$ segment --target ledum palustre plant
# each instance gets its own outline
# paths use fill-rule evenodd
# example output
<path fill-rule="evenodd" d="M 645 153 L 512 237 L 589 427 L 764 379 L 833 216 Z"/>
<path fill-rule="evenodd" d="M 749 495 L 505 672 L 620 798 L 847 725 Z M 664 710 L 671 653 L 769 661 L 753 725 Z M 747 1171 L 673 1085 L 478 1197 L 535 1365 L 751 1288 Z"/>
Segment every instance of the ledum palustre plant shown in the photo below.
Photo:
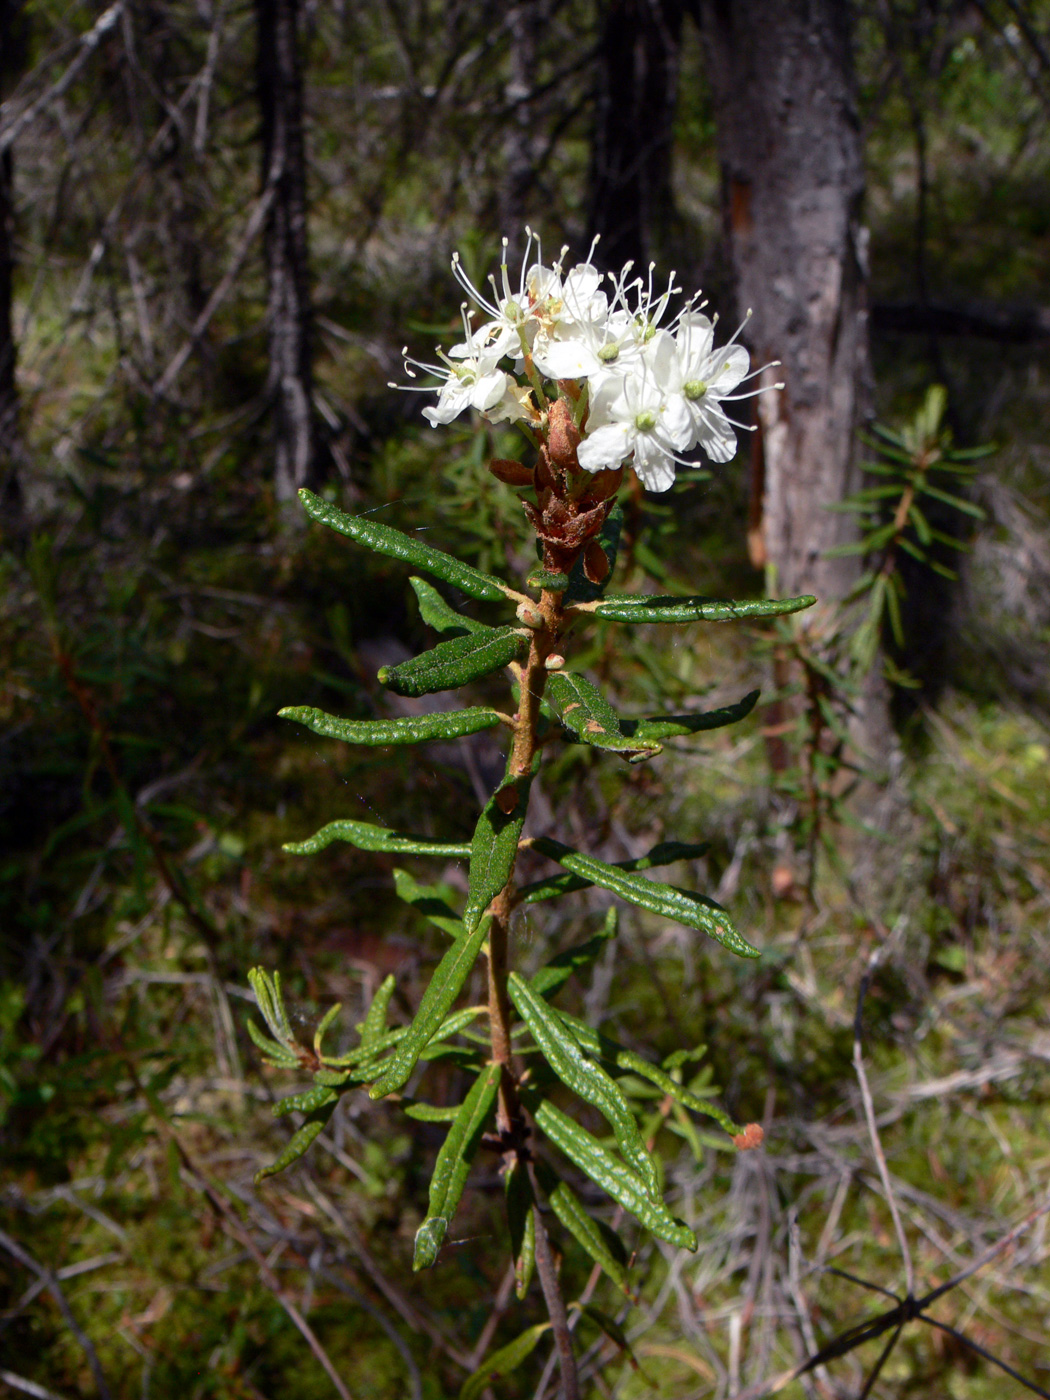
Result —
<path fill-rule="evenodd" d="M 660 1064 L 624 1047 L 556 1004 L 570 975 L 583 973 L 617 932 L 615 909 L 590 939 L 555 955 L 530 978 L 514 968 L 509 934 L 514 911 L 597 885 L 632 905 L 695 929 L 740 958 L 759 956 L 722 908 L 703 894 L 652 878 L 648 871 L 701 855 L 705 846 L 665 840 L 640 859 L 610 863 L 547 836 L 523 836 L 531 789 L 545 753 L 558 744 L 585 744 L 633 764 L 653 759 L 666 739 L 694 735 L 739 721 L 753 709 L 758 692 L 716 711 L 626 719 L 571 661 L 572 640 L 597 618 L 633 627 L 762 618 L 799 611 L 814 599 L 735 601 L 610 593 L 622 518 L 615 498 L 629 467 L 649 489 L 666 490 L 699 447 L 714 462 L 729 461 L 737 442 L 723 403 L 747 395 L 748 354 L 734 339 L 716 350 L 713 325 L 693 296 L 666 325 L 674 278 L 661 293 L 625 268 L 607 290 L 592 263 L 546 266 L 530 235 L 519 286 L 512 292 L 505 267 L 486 299 L 453 259 L 453 271 L 485 319 L 463 307 L 464 339 L 432 366 L 405 361 L 439 378 L 437 403 L 423 413 L 437 427 L 471 407 L 490 421 L 518 423 L 527 441 L 526 460 L 492 460 L 494 476 L 515 490 L 537 537 L 537 565 L 519 588 L 373 519 L 350 515 L 305 490 L 299 494 L 309 516 L 359 545 L 405 562 L 469 598 L 507 608 L 506 621 L 492 626 L 466 616 L 422 576 L 411 578 L 423 619 L 446 638 L 420 656 L 379 671 L 379 680 L 398 696 L 419 697 L 460 687 L 503 669 L 512 694 L 503 710 L 482 705 L 403 718 L 347 720 L 304 706 L 280 712 L 325 737 L 374 746 L 418 744 L 502 728 L 508 747 L 505 775 L 481 811 L 470 843 L 438 842 L 356 820 L 337 820 L 286 850 L 308 856 L 342 840 L 368 851 L 469 860 L 468 890 L 461 910 L 404 871 L 395 872 L 396 892 L 450 940 L 409 1025 L 388 1024 L 392 976 L 377 991 L 350 1052 L 329 1055 L 323 1041 L 339 1007 L 324 1016 L 310 1048 L 297 1043 L 283 1006 L 279 976 L 257 968 L 249 975 L 269 1034 L 249 1028 L 270 1064 L 311 1073 L 315 1087 L 284 1099 L 274 1111 L 305 1115 L 285 1151 L 259 1177 L 280 1171 L 302 1155 L 328 1122 L 342 1094 L 365 1088 L 372 1099 L 398 1098 L 409 1118 L 450 1124 L 429 1187 L 429 1208 L 415 1238 L 414 1267 L 435 1264 L 481 1145 L 500 1156 L 518 1295 L 524 1297 L 536 1272 L 550 1318 L 489 1358 L 462 1390 L 467 1400 L 523 1359 L 546 1330 L 553 1329 L 566 1397 L 578 1394 L 570 1332 L 548 1233 L 553 1220 L 630 1297 L 626 1250 L 611 1229 L 589 1211 L 566 1177 L 582 1174 L 655 1235 L 681 1248 L 696 1249 L 695 1233 L 668 1208 L 640 1120 L 651 1115 L 653 1098 L 714 1120 L 744 1149 L 761 1143 L 760 1127 L 736 1125 L 685 1072 L 696 1051 L 685 1046 Z M 427 1102 L 427 1064 L 450 1059 L 470 1074 L 463 1103 L 447 1107 Z M 557 872 L 523 885 L 514 878 L 519 854 L 525 848 L 549 861 Z M 457 1001 L 479 957 L 487 968 L 487 1002 L 457 1008 Z"/>

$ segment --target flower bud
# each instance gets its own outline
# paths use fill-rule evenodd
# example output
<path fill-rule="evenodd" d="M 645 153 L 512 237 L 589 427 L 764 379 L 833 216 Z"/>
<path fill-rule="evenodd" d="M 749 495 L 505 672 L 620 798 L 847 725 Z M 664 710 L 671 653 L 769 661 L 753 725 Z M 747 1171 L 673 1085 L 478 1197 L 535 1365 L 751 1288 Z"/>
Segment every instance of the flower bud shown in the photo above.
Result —
<path fill-rule="evenodd" d="M 559 399 L 552 404 L 548 413 L 548 435 L 547 444 L 551 462 L 564 470 L 579 470 L 576 454 L 581 438 L 580 432 L 573 420 L 572 408 L 567 400 Z"/>
<path fill-rule="evenodd" d="M 527 601 L 523 601 L 516 609 L 516 618 L 525 626 L 534 630 L 539 629 L 543 624 L 543 618 L 541 613 L 534 605 Z"/>
<path fill-rule="evenodd" d="M 561 670 L 565 664 L 565 659 L 563 655 L 556 653 L 551 653 L 544 662 L 545 668 L 549 671 Z"/>

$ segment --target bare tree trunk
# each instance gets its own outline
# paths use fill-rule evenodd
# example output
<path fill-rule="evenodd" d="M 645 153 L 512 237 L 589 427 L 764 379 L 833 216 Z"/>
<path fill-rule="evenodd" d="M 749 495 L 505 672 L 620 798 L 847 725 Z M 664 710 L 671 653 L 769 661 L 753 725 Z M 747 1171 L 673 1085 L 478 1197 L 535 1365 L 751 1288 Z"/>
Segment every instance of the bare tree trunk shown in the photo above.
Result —
<path fill-rule="evenodd" d="M 643 270 L 650 258 L 652 239 L 669 220 L 671 212 L 671 152 L 684 0 L 611 0 L 605 9 L 597 85 L 596 116 L 591 166 L 589 238 L 602 234 L 595 260 L 606 269 L 617 270 L 630 258 Z"/>
<path fill-rule="evenodd" d="M 270 368 L 268 388 L 275 405 L 276 493 L 278 500 L 290 499 L 298 488 L 314 481 L 316 472 L 316 428 L 312 405 L 311 310 L 309 282 L 303 120 L 304 103 L 298 32 L 298 0 L 255 0 L 258 41 L 257 70 L 262 127 L 263 185 L 275 185 L 276 194 L 267 222 L 265 243 L 268 275 L 268 313 Z"/>
<path fill-rule="evenodd" d="M 856 107 L 847 5 L 841 0 L 699 0 L 724 182 L 724 205 L 740 306 L 754 311 L 748 334 L 758 365 L 778 358 L 782 366 L 767 373 L 767 383 L 785 382 L 783 391 L 764 393 L 758 401 L 761 439 L 756 445 L 755 504 L 751 542 L 754 563 L 767 566 L 771 588 L 784 595 L 810 592 L 829 605 L 845 597 L 861 573 L 858 557 L 828 558 L 826 551 L 857 539 L 854 517 L 830 509 L 860 484 L 855 432 L 867 415 L 871 383 L 866 302 L 865 232 L 860 222 L 864 183 L 862 143 Z M 872 684 L 859 729 L 864 748 L 877 750 L 890 731 L 883 686 Z M 802 616 L 819 629 L 820 608 Z"/>
<path fill-rule="evenodd" d="M 16 348 L 12 318 L 14 254 L 14 164 L 12 147 L 0 152 L 0 545 L 11 543 L 22 535 L 25 525 L 21 472 L 25 462 L 25 448 L 20 426 L 20 404 L 15 376 Z M 18 0 L 0 0 L 0 99 L 4 97 L 7 78 L 16 71 L 24 55 L 24 20 Z"/>

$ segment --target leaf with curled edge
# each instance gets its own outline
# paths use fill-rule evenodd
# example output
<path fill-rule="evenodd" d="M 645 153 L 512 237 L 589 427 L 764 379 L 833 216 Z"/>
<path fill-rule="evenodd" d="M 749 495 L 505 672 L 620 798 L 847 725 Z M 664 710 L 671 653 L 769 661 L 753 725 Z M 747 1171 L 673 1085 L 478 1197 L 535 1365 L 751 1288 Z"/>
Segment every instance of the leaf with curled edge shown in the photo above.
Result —
<path fill-rule="evenodd" d="M 500 1065 L 489 1064 L 482 1071 L 471 1088 L 452 1123 L 437 1157 L 430 1185 L 428 1212 L 416 1233 L 413 1263 L 414 1270 L 433 1266 L 462 1194 L 483 1128 L 494 1105 L 501 1072 Z"/>
<path fill-rule="evenodd" d="M 412 576 L 409 581 L 417 597 L 421 617 L 426 624 L 443 633 L 463 634 L 484 632 L 487 625 L 460 613 L 430 584 L 417 576 Z"/>
<path fill-rule="evenodd" d="M 757 689 L 750 692 L 738 702 L 715 710 L 693 714 L 660 716 L 631 720 L 621 720 L 621 728 L 625 736 L 636 741 L 649 740 L 655 742 L 676 737 L 683 737 L 731 725 L 743 719 L 753 711 L 761 692 Z"/>
<path fill-rule="evenodd" d="M 576 1039 L 587 1054 L 607 1062 L 623 1072 L 634 1074 L 645 1079 L 679 1103 L 695 1112 L 715 1120 L 732 1137 L 744 1132 L 744 1128 L 721 1109 L 703 1099 L 675 1080 L 663 1069 L 590 1027 L 578 1018 L 564 1011 L 551 1009 L 572 1036 Z"/>
<path fill-rule="evenodd" d="M 651 1201 L 660 1200 L 660 1183 L 656 1166 L 645 1146 L 633 1113 L 622 1091 L 610 1075 L 583 1051 L 578 1040 L 566 1030 L 556 1011 L 517 973 L 510 973 L 508 980 L 509 995 L 548 1063 L 560 1080 L 574 1093 L 598 1109 L 610 1124 L 624 1158 L 637 1174 Z"/>
<path fill-rule="evenodd" d="M 551 1329 L 552 1323 L 544 1322 L 532 1326 L 510 1343 L 491 1353 L 477 1370 L 472 1373 L 464 1383 L 459 1393 L 459 1400 L 481 1400 L 481 1396 L 494 1380 L 514 1374 L 533 1351 L 544 1334 Z"/>
<path fill-rule="evenodd" d="M 515 1277 L 516 1295 L 520 1301 L 526 1296 L 535 1266 L 535 1217 L 533 1209 L 535 1202 L 526 1162 L 520 1157 L 514 1157 L 504 1175 L 505 1199 Z"/>
<path fill-rule="evenodd" d="M 607 700 L 589 680 L 575 672 L 560 670 L 551 673 L 547 681 L 548 695 L 565 729 L 580 742 L 617 754 L 630 762 L 639 762 L 658 754 L 662 748 L 658 742 L 632 736 L 628 737 L 621 727 L 621 721 Z"/>
<path fill-rule="evenodd" d="M 282 1153 L 270 1164 L 256 1173 L 253 1179 L 256 1186 L 264 1180 L 281 1172 L 303 1156 L 327 1124 L 334 1109 L 337 1096 L 333 1095 L 332 1099 L 314 1110 L 289 1141 Z"/>
<path fill-rule="evenodd" d="M 500 669 L 519 658 L 528 647 L 528 638 L 520 629 L 505 626 L 486 629 L 486 633 L 469 633 L 438 644 L 427 652 L 392 667 L 383 666 L 377 674 L 380 682 L 395 693 L 407 697 L 415 697 L 460 687 Z"/>
<path fill-rule="evenodd" d="M 572 947 L 556 955 L 531 978 L 531 985 L 537 994 L 548 998 L 556 993 L 574 972 L 592 964 L 600 955 L 617 931 L 617 910 L 609 908 L 602 930 L 584 943 Z"/>
<path fill-rule="evenodd" d="M 432 924 L 454 939 L 460 937 L 466 930 L 463 922 L 443 897 L 444 887 L 419 884 L 409 872 L 399 868 L 393 871 L 396 893 L 401 900 L 411 905 Z"/>
<path fill-rule="evenodd" d="M 738 956 L 757 958 L 761 954 L 740 935 L 724 910 L 713 901 L 703 896 L 642 877 L 574 850 L 546 837 L 531 838 L 531 846 L 575 874 L 618 895 L 627 901 L 656 914 L 667 917 L 706 933 Z"/>
<path fill-rule="evenodd" d="M 610 1278 L 625 1295 L 633 1300 L 627 1268 L 627 1254 L 622 1243 L 612 1230 L 602 1222 L 592 1217 L 578 1196 L 566 1182 L 558 1181 L 547 1193 L 550 1206 L 563 1226 L 576 1240 L 590 1257 Z"/>
<path fill-rule="evenodd" d="M 652 1233 L 674 1245 L 696 1251 L 697 1237 L 690 1228 L 673 1217 L 664 1203 L 651 1201 L 640 1177 L 625 1163 L 618 1159 L 576 1122 L 547 1100 L 526 1093 L 522 1097 L 529 1101 L 536 1124 L 551 1142 L 571 1160 L 588 1178 L 639 1219 Z"/>
<path fill-rule="evenodd" d="M 698 859 L 708 851 L 710 843 L 683 843 L 672 840 L 659 843 L 643 856 L 613 863 L 611 868 L 629 873 L 646 870 L 668 864 L 681 859 Z M 579 875 L 568 873 L 550 877 L 524 886 L 519 890 L 516 902 L 528 905 L 563 894 L 577 892 L 592 887 L 595 882 Z"/>
<path fill-rule="evenodd" d="M 367 746 L 401 745 L 454 739 L 493 728 L 502 722 L 497 711 L 484 707 L 473 707 L 457 711 L 379 720 L 347 720 L 308 706 L 283 707 L 278 713 L 280 717 L 298 722 L 319 735 L 349 743 Z"/>
<path fill-rule="evenodd" d="M 530 786 L 539 767 L 540 755 L 536 753 L 529 774 L 512 774 L 508 765 L 506 779 L 487 802 L 478 819 L 471 843 L 467 904 L 462 917 L 469 930 L 508 882 L 512 873 L 527 809 Z"/>
<path fill-rule="evenodd" d="M 421 837 L 388 829 L 376 825 L 348 819 L 339 819 L 329 823 L 311 837 L 303 841 L 285 843 L 281 849 L 291 854 L 306 855 L 318 853 L 336 841 L 342 841 L 366 851 L 458 858 L 469 857 L 470 847 L 464 843 L 437 842 Z"/>
<path fill-rule="evenodd" d="M 701 597 L 682 598 L 673 596 L 645 595 L 620 595 L 578 605 L 578 610 L 604 619 L 634 624 L 651 623 L 673 624 L 703 621 L 710 622 L 734 620 L 751 621 L 791 614 L 812 606 L 817 601 L 815 596 L 807 595 L 781 600 L 766 599 L 739 601 Z"/>
<path fill-rule="evenodd" d="M 357 1028 L 360 1034 L 361 1045 L 365 1047 L 376 1044 L 387 1031 L 387 1015 L 390 1001 L 394 992 L 396 983 L 394 975 L 390 973 L 380 985 L 374 995 L 364 1018 Z"/>
<path fill-rule="evenodd" d="M 396 558 L 425 571 L 457 587 L 469 596 L 486 601 L 497 601 L 519 596 L 503 582 L 468 565 L 453 556 L 432 547 L 413 537 L 367 517 L 350 515 L 304 488 L 299 491 L 299 499 L 311 518 L 377 553 Z"/>
<path fill-rule="evenodd" d="M 422 1052 L 436 1036 L 450 1008 L 474 965 L 492 919 L 482 918 L 474 929 L 458 938 L 446 952 L 435 971 L 421 1000 L 417 1014 L 397 1048 L 388 1069 L 369 1089 L 371 1099 L 379 1099 L 402 1088 L 409 1078 Z"/>

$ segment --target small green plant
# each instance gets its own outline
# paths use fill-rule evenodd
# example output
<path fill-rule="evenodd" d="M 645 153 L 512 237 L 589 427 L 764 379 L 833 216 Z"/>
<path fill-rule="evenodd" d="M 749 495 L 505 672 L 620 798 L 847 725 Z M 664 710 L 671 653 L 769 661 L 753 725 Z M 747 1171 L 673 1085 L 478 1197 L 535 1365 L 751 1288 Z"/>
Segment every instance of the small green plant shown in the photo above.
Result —
<path fill-rule="evenodd" d="M 778 623 L 775 647 L 782 674 L 793 674 L 793 693 L 786 696 L 798 719 L 793 746 L 800 762 L 780 772 L 780 787 L 797 805 L 796 830 L 809 855 L 808 891 L 812 893 L 817 848 L 822 847 L 834 861 L 837 855 L 831 827 L 851 817 L 846 799 L 871 756 L 860 752 L 850 724 L 876 665 L 887 685 L 914 690 L 921 683 L 899 664 L 892 651 L 905 647 L 903 554 L 943 578 L 956 579 L 942 555 L 967 549 L 966 541 L 930 520 L 930 514 L 952 512 L 982 521 L 985 512 L 958 492 L 977 470 L 972 463 L 994 452 L 992 445 L 958 450 L 943 422 L 948 396 L 941 385 L 932 385 L 911 421 L 898 429 L 876 422 L 862 440 L 875 454 L 864 466 L 875 482 L 830 508 L 855 515 L 861 532 L 858 541 L 829 551 L 829 555 L 863 555 L 866 567 L 849 594 L 812 628 L 795 627 L 791 618 Z"/>
<path fill-rule="evenodd" d="M 611 864 L 552 838 L 523 836 L 531 786 L 551 745 L 583 744 L 633 764 L 652 759 L 667 738 L 693 735 L 739 721 L 755 706 L 757 691 L 721 710 L 625 719 L 566 657 L 572 637 L 595 618 L 631 626 L 774 617 L 804 609 L 815 600 L 753 601 L 609 594 L 623 517 L 615 500 L 628 464 L 651 489 L 666 490 L 695 447 L 722 462 L 735 452 L 735 436 L 720 403 L 735 396 L 748 371 L 748 354 L 734 342 L 715 350 L 712 324 L 691 298 L 667 328 L 660 327 L 675 287 L 658 295 L 624 269 L 608 296 L 589 261 L 570 270 L 527 261 L 514 294 L 506 274 L 488 302 L 452 263 L 458 278 L 489 318 L 478 328 L 464 315 L 464 341 L 427 370 L 441 378 L 437 404 L 424 412 L 435 426 L 472 407 L 491 421 L 518 423 L 529 441 L 531 461 L 496 459 L 489 467 L 499 481 L 516 488 L 536 535 L 538 561 L 521 590 L 411 536 L 301 492 L 309 516 L 366 548 L 405 562 L 478 602 L 505 607 L 511 617 L 492 626 L 465 615 L 422 577 L 411 578 L 424 621 L 447 638 L 422 655 L 379 671 L 379 681 L 399 696 L 425 697 L 507 670 L 512 696 L 504 709 L 484 705 L 405 718 L 350 721 L 302 706 L 280 712 L 322 735 L 364 745 L 418 744 L 502 728 L 509 739 L 505 775 L 484 806 L 469 844 L 440 842 L 354 820 L 337 820 L 287 850 L 306 856 L 341 840 L 367 851 L 470 860 L 464 908 L 402 870 L 395 872 L 396 893 L 451 940 L 409 1025 L 388 1025 L 393 977 L 379 987 L 349 1052 L 330 1056 L 323 1045 L 338 1006 L 325 1015 L 309 1048 L 297 1041 L 284 1008 L 279 977 L 257 968 L 250 977 L 268 1032 L 250 1031 L 272 1066 L 311 1073 L 314 1087 L 284 1099 L 275 1112 L 301 1112 L 305 1120 L 263 1178 L 295 1162 L 323 1129 L 342 1094 L 365 1086 L 373 1100 L 397 1095 L 410 1119 L 450 1123 L 429 1187 L 429 1210 L 415 1237 L 415 1268 L 435 1264 L 482 1143 L 500 1155 L 518 1294 L 523 1298 L 536 1271 L 551 1320 L 490 1356 L 461 1394 L 478 1395 L 492 1377 L 515 1366 L 553 1328 L 567 1398 L 578 1394 L 570 1331 L 541 1204 L 623 1293 L 631 1295 L 627 1253 L 617 1236 L 591 1213 L 555 1164 L 564 1159 L 662 1240 L 693 1250 L 696 1236 L 664 1201 L 660 1170 L 645 1137 L 653 1099 L 715 1120 L 741 1149 L 759 1146 L 761 1128 L 735 1124 L 685 1072 L 697 1052 L 685 1046 L 659 1064 L 557 1007 L 557 995 L 573 973 L 583 973 L 617 934 L 615 910 L 591 938 L 553 957 L 530 978 L 510 964 L 508 935 L 514 911 L 597 886 L 640 908 L 700 931 L 738 957 L 758 957 L 724 909 L 703 895 L 643 873 L 703 853 L 704 846 L 665 840 L 640 859 Z M 445 1108 L 422 1098 L 427 1063 L 450 1059 L 473 1077 L 462 1104 Z M 488 996 L 484 1004 L 456 1006 L 477 959 L 486 959 Z M 544 856 L 559 871 L 525 884 L 514 879 L 520 851 Z M 609 1137 L 592 1134 L 565 1091 L 605 1119 Z"/>

